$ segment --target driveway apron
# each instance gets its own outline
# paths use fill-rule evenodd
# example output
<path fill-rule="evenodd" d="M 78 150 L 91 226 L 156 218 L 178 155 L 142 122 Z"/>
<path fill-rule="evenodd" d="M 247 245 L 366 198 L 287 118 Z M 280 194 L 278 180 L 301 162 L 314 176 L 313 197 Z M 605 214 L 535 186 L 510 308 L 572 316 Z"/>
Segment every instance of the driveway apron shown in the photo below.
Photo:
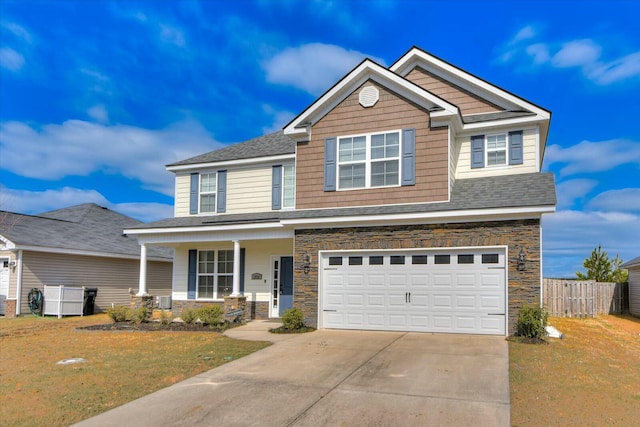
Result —
<path fill-rule="evenodd" d="M 353 426 L 440 425 L 509 426 L 508 347 L 504 337 L 440 334 L 387 332 L 319 330 L 281 341 L 265 349 L 154 393 L 77 424 L 81 426 L 172 426 L 176 425 L 267 426 L 304 426 L 337 425 Z"/>

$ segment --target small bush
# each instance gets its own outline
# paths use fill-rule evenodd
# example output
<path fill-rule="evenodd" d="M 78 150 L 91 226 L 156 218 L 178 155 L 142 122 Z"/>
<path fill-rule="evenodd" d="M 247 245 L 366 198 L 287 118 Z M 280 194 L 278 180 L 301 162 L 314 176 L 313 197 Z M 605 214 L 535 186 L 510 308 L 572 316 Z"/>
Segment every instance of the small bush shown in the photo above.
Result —
<path fill-rule="evenodd" d="M 168 313 L 164 310 L 162 310 L 160 316 L 160 323 L 163 325 L 169 325 L 173 320 L 173 316 Z"/>
<path fill-rule="evenodd" d="M 124 322 L 128 320 L 130 316 L 129 311 L 130 313 L 130 308 L 125 306 L 113 306 L 115 307 L 108 308 L 107 311 L 108 316 L 115 322 Z"/>
<path fill-rule="evenodd" d="M 129 320 L 137 324 L 139 324 L 147 321 L 148 319 L 149 310 L 145 307 L 138 307 L 140 308 L 130 310 L 130 316 Z"/>
<path fill-rule="evenodd" d="M 540 306 L 525 306 L 519 310 L 516 326 L 516 335 L 528 338 L 543 340 L 546 336 L 546 329 L 548 317 L 548 313 Z"/>
<path fill-rule="evenodd" d="M 292 330 L 293 329 L 301 329 L 305 327 L 304 320 L 304 316 L 301 310 L 295 307 L 286 310 L 282 317 L 283 328 Z"/>
<path fill-rule="evenodd" d="M 190 324 L 194 323 L 198 317 L 196 310 L 185 308 L 181 313 L 180 317 L 185 323 Z"/>
<path fill-rule="evenodd" d="M 218 305 L 207 305 L 203 306 L 196 310 L 197 312 L 197 317 L 205 324 L 212 326 L 218 325 L 223 322 L 224 311 L 222 307 Z"/>

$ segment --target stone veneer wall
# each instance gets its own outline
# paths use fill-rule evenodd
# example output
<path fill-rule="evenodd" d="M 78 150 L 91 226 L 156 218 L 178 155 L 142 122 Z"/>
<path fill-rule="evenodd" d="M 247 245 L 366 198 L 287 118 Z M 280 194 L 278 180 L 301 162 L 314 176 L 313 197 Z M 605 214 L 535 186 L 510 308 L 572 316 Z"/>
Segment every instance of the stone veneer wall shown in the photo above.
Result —
<path fill-rule="evenodd" d="M 246 301 L 244 320 L 247 321 L 255 319 L 268 319 L 268 313 L 269 303 L 265 301 L 265 302 Z M 179 316 L 182 311 L 186 308 L 193 309 L 212 304 L 219 305 L 224 307 L 224 302 L 198 302 L 191 300 L 186 301 L 184 300 L 172 300 L 172 311 L 174 315 Z"/>
<path fill-rule="evenodd" d="M 295 235 L 294 266 L 294 305 L 302 310 L 308 325 L 317 327 L 318 313 L 318 252 L 322 250 L 401 249 L 479 246 L 508 246 L 508 332 L 513 334 L 518 311 L 524 304 L 540 304 L 540 223 L 539 219 L 469 223 L 340 228 L 334 229 L 314 229 L 296 230 Z M 525 251 L 527 258 L 525 271 L 517 271 L 517 257 L 521 247 Z M 302 267 L 304 254 L 309 254 L 311 258 L 309 274 L 305 274 Z"/>

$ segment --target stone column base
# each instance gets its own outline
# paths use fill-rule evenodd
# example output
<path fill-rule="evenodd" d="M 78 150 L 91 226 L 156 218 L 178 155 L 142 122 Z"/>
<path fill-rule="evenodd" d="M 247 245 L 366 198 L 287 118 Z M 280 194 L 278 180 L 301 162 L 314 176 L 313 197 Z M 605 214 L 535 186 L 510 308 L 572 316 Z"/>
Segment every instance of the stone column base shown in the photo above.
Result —
<path fill-rule="evenodd" d="M 223 304 L 225 318 L 228 320 L 233 321 L 239 320 L 243 322 L 246 317 L 247 313 L 246 307 L 247 308 L 246 296 L 225 296 L 224 299 L 224 306 Z"/>
<path fill-rule="evenodd" d="M 8 318 L 15 318 L 16 316 L 17 310 L 17 300 L 15 299 L 7 299 L 5 302 L 5 317 Z"/>

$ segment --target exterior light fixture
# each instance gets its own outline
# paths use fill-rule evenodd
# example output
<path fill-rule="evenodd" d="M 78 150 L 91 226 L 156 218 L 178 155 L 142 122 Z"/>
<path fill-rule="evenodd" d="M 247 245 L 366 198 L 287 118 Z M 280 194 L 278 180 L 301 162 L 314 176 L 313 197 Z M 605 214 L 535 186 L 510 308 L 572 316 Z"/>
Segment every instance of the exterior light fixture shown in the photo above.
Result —
<path fill-rule="evenodd" d="M 303 270 L 305 274 L 309 274 L 310 268 L 310 256 L 309 254 L 305 254 L 303 257 Z"/>
<path fill-rule="evenodd" d="M 525 270 L 526 256 L 525 252 L 521 249 L 518 256 L 517 263 L 517 268 L 519 271 L 523 271 Z"/>

